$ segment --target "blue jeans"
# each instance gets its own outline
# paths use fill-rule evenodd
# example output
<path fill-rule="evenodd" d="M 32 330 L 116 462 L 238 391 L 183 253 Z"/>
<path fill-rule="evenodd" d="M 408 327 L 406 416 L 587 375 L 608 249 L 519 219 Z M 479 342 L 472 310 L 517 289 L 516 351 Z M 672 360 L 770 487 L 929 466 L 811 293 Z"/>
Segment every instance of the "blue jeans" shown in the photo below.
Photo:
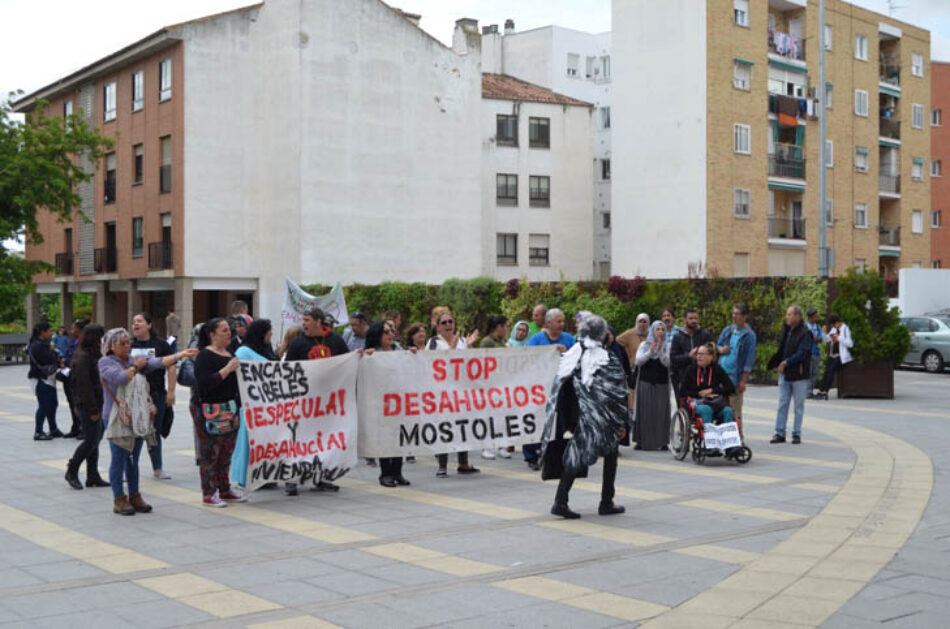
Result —
<path fill-rule="evenodd" d="M 51 386 L 41 381 L 37 381 L 35 390 L 38 406 L 35 415 L 35 433 L 43 433 L 44 420 L 48 421 L 50 432 L 57 431 L 56 414 L 58 403 L 57 391 L 55 386 Z"/>
<path fill-rule="evenodd" d="M 712 408 L 706 404 L 697 404 L 695 407 L 695 412 L 705 424 L 711 423 L 714 417 Z M 715 417 L 721 419 L 723 423 L 730 423 L 734 422 L 734 416 L 733 409 L 727 405 L 722 410 L 715 414 Z"/>
<path fill-rule="evenodd" d="M 156 446 L 148 448 L 148 454 L 150 458 L 153 470 L 158 470 L 163 469 L 162 450 L 162 432 L 164 424 L 166 411 L 166 391 L 153 392 L 151 396 L 156 408 L 156 414 L 154 420 L 154 424 L 156 436 Z"/>
<path fill-rule="evenodd" d="M 139 492 L 139 473 L 138 464 L 143 442 L 143 438 L 135 438 L 132 453 L 110 441 L 111 462 L 109 472 L 110 482 L 115 499 L 125 494 L 131 496 Z M 128 494 L 123 489 L 123 480 L 127 480 L 128 488 Z"/>
<path fill-rule="evenodd" d="M 809 379 L 791 381 L 785 380 L 784 374 L 780 374 L 778 383 L 779 391 L 779 401 L 775 427 L 775 433 L 783 438 L 786 434 L 787 417 L 790 401 L 794 400 L 794 423 L 792 431 L 792 436 L 800 436 L 803 420 L 805 399 L 808 392 Z"/>

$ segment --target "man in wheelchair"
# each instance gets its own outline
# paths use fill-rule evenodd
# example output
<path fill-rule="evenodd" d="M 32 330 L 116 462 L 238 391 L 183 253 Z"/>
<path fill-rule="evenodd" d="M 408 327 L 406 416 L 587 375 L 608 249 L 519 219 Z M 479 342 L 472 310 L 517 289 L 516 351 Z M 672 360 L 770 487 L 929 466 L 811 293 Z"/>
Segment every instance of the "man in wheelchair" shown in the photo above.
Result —
<path fill-rule="evenodd" d="M 696 354 L 696 363 L 688 365 L 683 374 L 679 394 L 685 403 L 704 424 L 735 422 L 733 410 L 728 404 L 728 397 L 735 393 L 735 387 L 730 377 L 716 361 L 717 353 L 715 344 L 711 342 L 699 347 Z"/>

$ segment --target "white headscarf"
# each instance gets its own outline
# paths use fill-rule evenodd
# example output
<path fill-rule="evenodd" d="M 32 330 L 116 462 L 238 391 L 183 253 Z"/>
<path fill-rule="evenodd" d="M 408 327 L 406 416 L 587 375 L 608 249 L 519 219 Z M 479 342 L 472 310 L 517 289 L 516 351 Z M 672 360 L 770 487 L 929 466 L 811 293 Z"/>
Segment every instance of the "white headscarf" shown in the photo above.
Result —
<path fill-rule="evenodd" d="M 606 336 L 607 326 L 605 321 L 599 316 L 590 314 L 583 318 L 578 327 L 578 341 L 562 356 L 559 364 L 557 378 L 562 379 L 572 375 L 579 361 L 581 366 L 581 380 L 584 387 L 589 388 L 597 371 L 609 362 L 609 354 L 603 345 L 603 340 Z"/>

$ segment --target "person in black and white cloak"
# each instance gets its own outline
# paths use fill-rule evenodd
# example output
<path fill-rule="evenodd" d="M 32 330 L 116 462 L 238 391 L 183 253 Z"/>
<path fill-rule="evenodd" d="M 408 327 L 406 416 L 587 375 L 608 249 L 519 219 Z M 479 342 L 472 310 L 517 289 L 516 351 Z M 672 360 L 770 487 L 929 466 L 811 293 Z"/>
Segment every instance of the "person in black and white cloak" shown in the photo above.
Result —
<path fill-rule="evenodd" d="M 546 480 L 556 478 L 560 479 L 551 513 L 569 519 L 580 518 L 579 514 L 568 508 L 568 496 L 575 478 L 587 476 L 587 468 L 603 455 L 604 461 L 602 493 L 598 511 L 601 516 L 623 513 L 625 508 L 613 502 L 617 462 L 618 444 L 628 431 L 627 386 L 624 371 L 617 357 L 603 346 L 607 335 L 607 324 L 600 316 L 588 315 L 581 320 L 578 327 L 578 342 L 561 357 L 557 374 L 546 408 L 547 419 L 542 435 L 542 478 Z"/>

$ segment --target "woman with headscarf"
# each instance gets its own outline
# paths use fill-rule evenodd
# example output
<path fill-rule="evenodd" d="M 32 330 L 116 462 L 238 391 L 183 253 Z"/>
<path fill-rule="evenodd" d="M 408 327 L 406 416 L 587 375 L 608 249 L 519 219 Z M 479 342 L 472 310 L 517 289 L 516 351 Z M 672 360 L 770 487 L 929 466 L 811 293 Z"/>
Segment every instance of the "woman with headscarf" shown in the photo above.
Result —
<path fill-rule="evenodd" d="M 597 315 L 587 315 L 578 325 L 578 342 L 561 357 L 556 378 L 547 403 L 547 419 L 542 436 L 543 479 L 560 478 L 551 513 L 569 519 L 580 518 L 568 505 L 569 492 L 576 477 L 586 477 L 588 466 L 593 465 L 600 456 L 604 457 L 602 492 L 598 513 L 603 516 L 624 513 L 624 508 L 613 503 L 619 441 L 625 436 L 628 416 L 626 404 L 627 390 L 623 370 L 616 355 L 604 347 L 607 334 L 607 323 Z"/>
<path fill-rule="evenodd" d="M 651 326 L 647 339 L 639 346 L 635 361 L 638 368 L 638 376 L 636 390 L 633 439 L 636 443 L 636 449 L 647 450 L 661 450 L 667 448 L 670 413 L 670 388 L 669 377 L 670 355 L 670 344 L 666 342 L 666 327 L 662 321 L 655 321 Z"/>
<path fill-rule="evenodd" d="M 616 339 L 619 344 L 623 346 L 627 354 L 629 363 L 634 364 L 638 348 L 646 339 L 650 330 L 650 317 L 645 313 L 639 313 L 636 319 L 636 322 L 634 327 L 623 332 Z"/>
<path fill-rule="evenodd" d="M 526 347 L 530 334 L 530 324 L 524 320 L 519 320 L 512 329 L 508 341 L 508 347 Z"/>
<path fill-rule="evenodd" d="M 271 344 L 272 338 L 272 325 L 270 319 L 255 319 L 248 326 L 242 343 L 235 352 L 235 358 L 246 361 L 277 361 L 278 358 Z M 235 447 L 231 457 L 230 472 L 230 481 L 243 489 L 247 487 L 247 473 L 249 462 L 249 439 L 247 426 L 242 416 L 239 427 Z"/>

